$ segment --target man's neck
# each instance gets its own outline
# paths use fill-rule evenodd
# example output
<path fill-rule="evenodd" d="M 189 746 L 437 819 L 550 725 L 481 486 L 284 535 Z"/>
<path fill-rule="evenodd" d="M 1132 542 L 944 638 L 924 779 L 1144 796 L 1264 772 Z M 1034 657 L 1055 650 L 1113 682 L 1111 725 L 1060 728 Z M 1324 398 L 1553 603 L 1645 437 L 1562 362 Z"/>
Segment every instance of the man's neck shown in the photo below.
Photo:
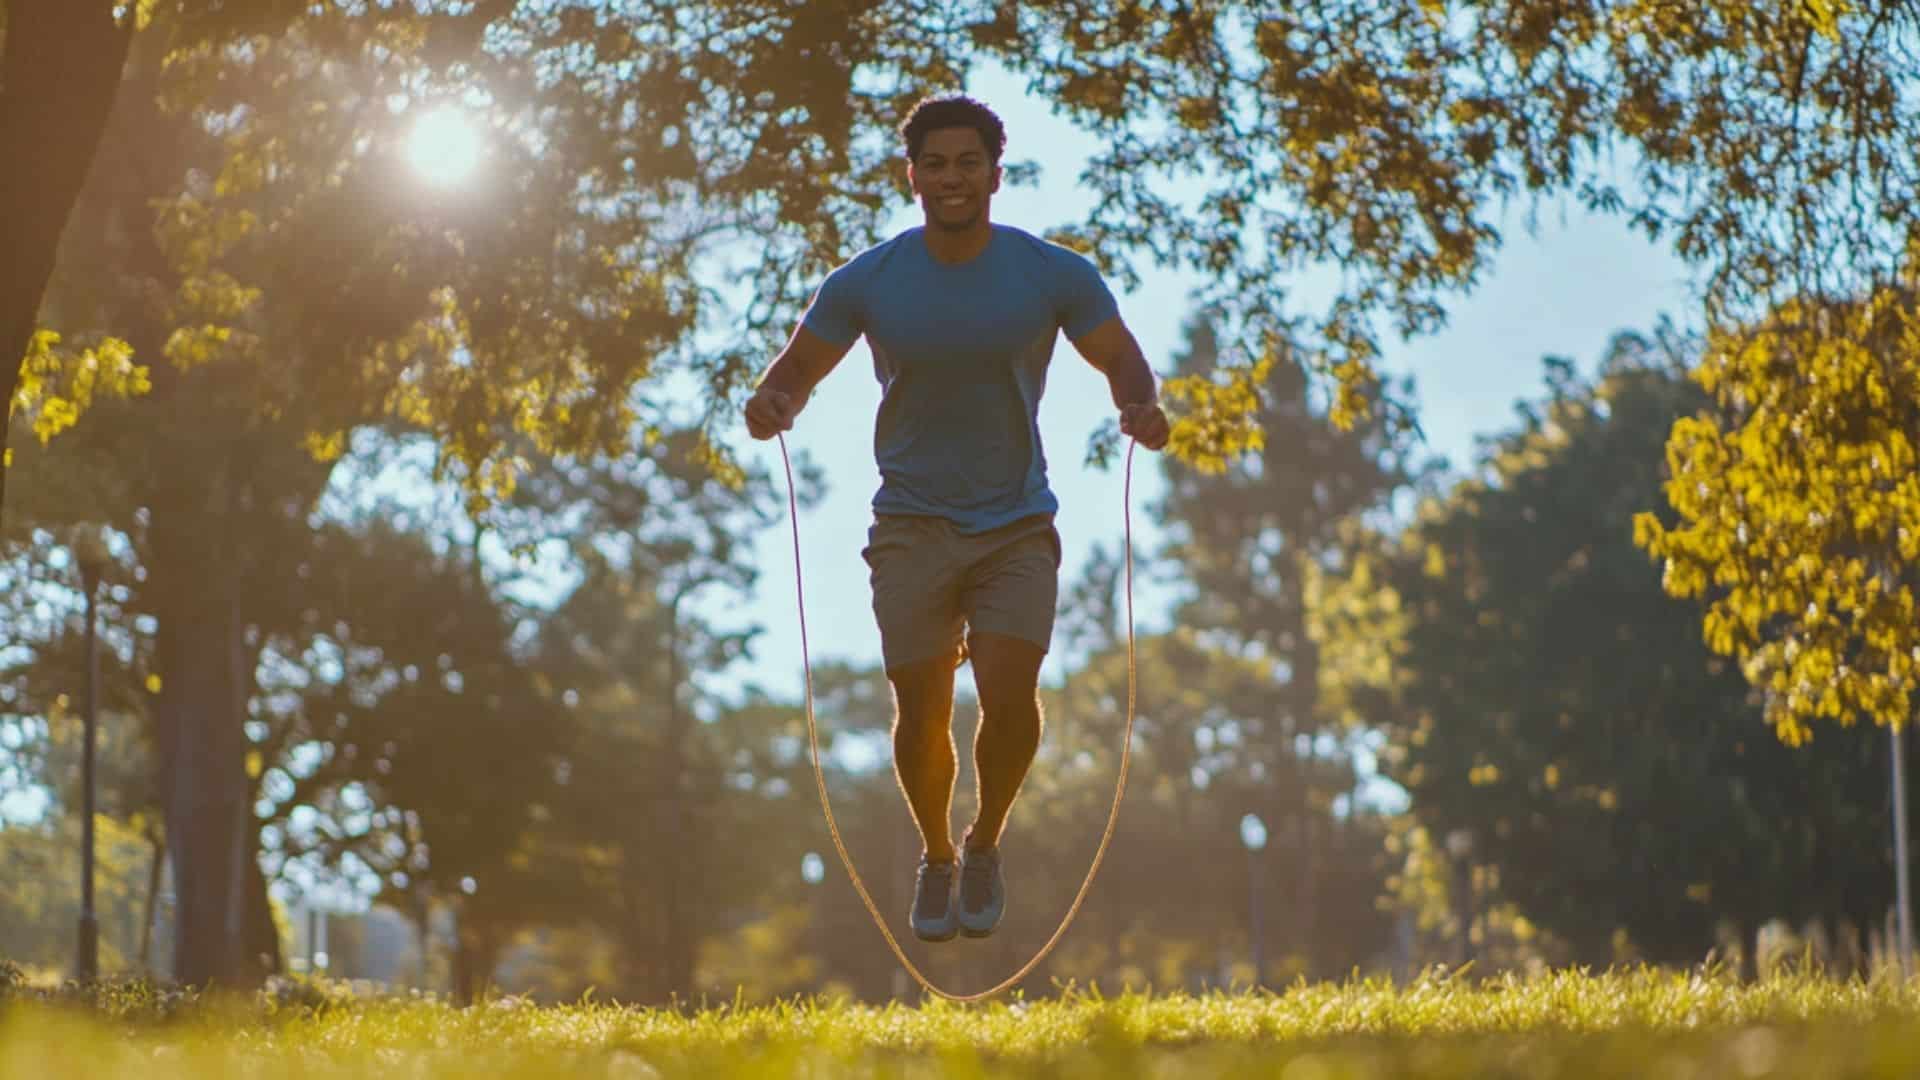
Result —
<path fill-rule="evenodd" d="M 947 230 L 928 222 L 922 232 L 929 253 L 936 262 L 947 264 L 964 263 L 980 255 L 987 248 L 992 236 L 992 224 L 983 214 L 980 219 L 964 230 Z"/>

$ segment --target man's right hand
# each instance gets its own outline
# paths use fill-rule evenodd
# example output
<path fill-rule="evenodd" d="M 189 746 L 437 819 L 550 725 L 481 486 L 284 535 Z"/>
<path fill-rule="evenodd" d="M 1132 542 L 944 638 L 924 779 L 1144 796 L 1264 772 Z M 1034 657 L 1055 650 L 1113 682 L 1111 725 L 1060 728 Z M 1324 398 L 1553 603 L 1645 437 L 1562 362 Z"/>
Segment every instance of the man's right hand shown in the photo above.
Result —
<path fill-rule="evenodd" d="M 776 433 L 791 430 L 793 422 L 800 409 L 800 403 L 793 395 L 762 386 L 747 401 L 744 412 L 749 434 L 756 440 L 771 439 Z"/>

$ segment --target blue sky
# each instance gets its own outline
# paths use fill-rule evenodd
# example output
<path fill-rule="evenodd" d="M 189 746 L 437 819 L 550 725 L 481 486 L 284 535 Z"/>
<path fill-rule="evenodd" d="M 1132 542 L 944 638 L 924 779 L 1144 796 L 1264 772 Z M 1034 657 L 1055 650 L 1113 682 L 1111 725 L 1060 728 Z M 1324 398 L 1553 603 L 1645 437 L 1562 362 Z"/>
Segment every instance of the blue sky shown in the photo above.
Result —
<path fill-rule="evenodd" d="M 1511 426 L 1514 401 L 1540 392 L 1543 356 L 1568 355 L 1589 372 L 1615 331 L 1651 328 L 1663 314 L 1687 325 L 1695 309 L 1686 268 L 1675 257 L 1628 230 L 1619 220 L 1591 216 L 1570 202 L 1539 207 L 1537 232 L 1528 234 L 1523 206 L 1499 223 L 1506 244 L 1480 285 L 1453 306 L 1446 331 L 1387 348 L 1386 371 L 1413 375 L 1420 416 L 1430 447 L 1458 466 L 1470 461 L 1474 437 Z M 870 444 L 879 392 L 869 352 L 861 342 L 820 386 L 786 441 L 824 467 L 829 487 L 825 501 L 800 516 L 809 641 L 816 662 L 828 657 L 877 664 L 880 656 L 861 551 L 877 477 Z M 1081 464 L 1088 435 L 1113 412 L 1106 384 L 1062 339 L 1057 347 L 1040 416 L 1065 552 L 1062 583 L 1076 579 L 1095 543 L 1116 546 L 1122 534 L 1122 478 L 1118 464 L 1104 473 Z M 1031 159 L 1042 167 L 1037 187 L 1004 187 L 992 205 L 994 220 L 1039 232 L 1080 219 L 1092 201 L 1075 180 L 1095 144 L 1002 73 L 989 73 L 968 88 L 999 111 L 1008 128 L 1009 160 Z M 800 694 L 800 641 L 794 594 L 792 540 L 784 517 L 754 544 L 764 576 L 750 604 L 706 598 L 706 613 L 728 627 L 756 620 L 764 627 L 754 662 L 710 682 L 716 690 L 746 680 L 786 696 Z M 1156 370 L 1165 371 L 1178 348 L 1193 278 L 1145 268 L 1140 289 L 1119 295 L 1123 314 Z M 1137 576 L 1176 573 L 1151 557 L 1160 539 L 1142 510 L 1161 491 L 1159 455 L 1137 452 L 1132 499 Z M 1167 589 L 1148 585 L 1135 593 L 1139 627 L 1143 632 L 1167 625 Z M 780 475 L 779 444 L 750 442 L 741 428 L 744 456 Z M 1313 272 L 1294 284 L 1295 296 L 1325 295 L 1331 276 Z M 921 222 L 919 207 L 903 202 L 892 225 L 903 229 Z M 1059 682 L 1069 661 L 1055 652 L 1043 670 L 1043 681 Z"/>

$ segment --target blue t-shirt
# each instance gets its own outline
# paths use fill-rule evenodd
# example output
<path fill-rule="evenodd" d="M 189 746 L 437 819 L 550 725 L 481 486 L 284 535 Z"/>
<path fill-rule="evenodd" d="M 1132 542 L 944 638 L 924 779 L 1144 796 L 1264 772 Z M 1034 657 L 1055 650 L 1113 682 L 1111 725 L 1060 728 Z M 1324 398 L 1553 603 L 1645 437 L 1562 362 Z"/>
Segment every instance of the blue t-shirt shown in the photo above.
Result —
<path fill-rule="evenodd" d="M 1049 487 L 1036 417 L 1053 348 L 1060 331 L 1076 339 L 1117 314 L 1117 303 L 1092 262 L 1072 250 L 1009 226 L 995 225 L 985 251 L 963 264 L 941 264 L 927 251 L 923 227 L 913 227 L 857 256 L 828 275 L 802 320 L 808 330 L 839 346 L 866 335 L 882 391 L 873 444 L 882 482 L 871 504 L 875 513 L 929 515 L 947 518 L 963 533 L 981 533 L 1030 515 L 1056 512 L 1058 503 Z"/>

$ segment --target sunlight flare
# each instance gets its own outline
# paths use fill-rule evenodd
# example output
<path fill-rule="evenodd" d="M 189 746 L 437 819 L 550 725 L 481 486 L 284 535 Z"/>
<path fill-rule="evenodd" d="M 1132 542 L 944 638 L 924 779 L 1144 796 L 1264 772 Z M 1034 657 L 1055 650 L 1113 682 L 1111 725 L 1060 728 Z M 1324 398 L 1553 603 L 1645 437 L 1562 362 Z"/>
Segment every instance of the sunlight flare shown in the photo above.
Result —
<path fill-rule="evenodd" d="M 467 180 L 476 170 L 482 154 L 482 139 L 477 119 L 470 111 L 448 106 L 434 109 L 417 120 L 409 137 L 407 151 L 409 162 L 419 176 L 437 186 L 454 186 Z"/>

